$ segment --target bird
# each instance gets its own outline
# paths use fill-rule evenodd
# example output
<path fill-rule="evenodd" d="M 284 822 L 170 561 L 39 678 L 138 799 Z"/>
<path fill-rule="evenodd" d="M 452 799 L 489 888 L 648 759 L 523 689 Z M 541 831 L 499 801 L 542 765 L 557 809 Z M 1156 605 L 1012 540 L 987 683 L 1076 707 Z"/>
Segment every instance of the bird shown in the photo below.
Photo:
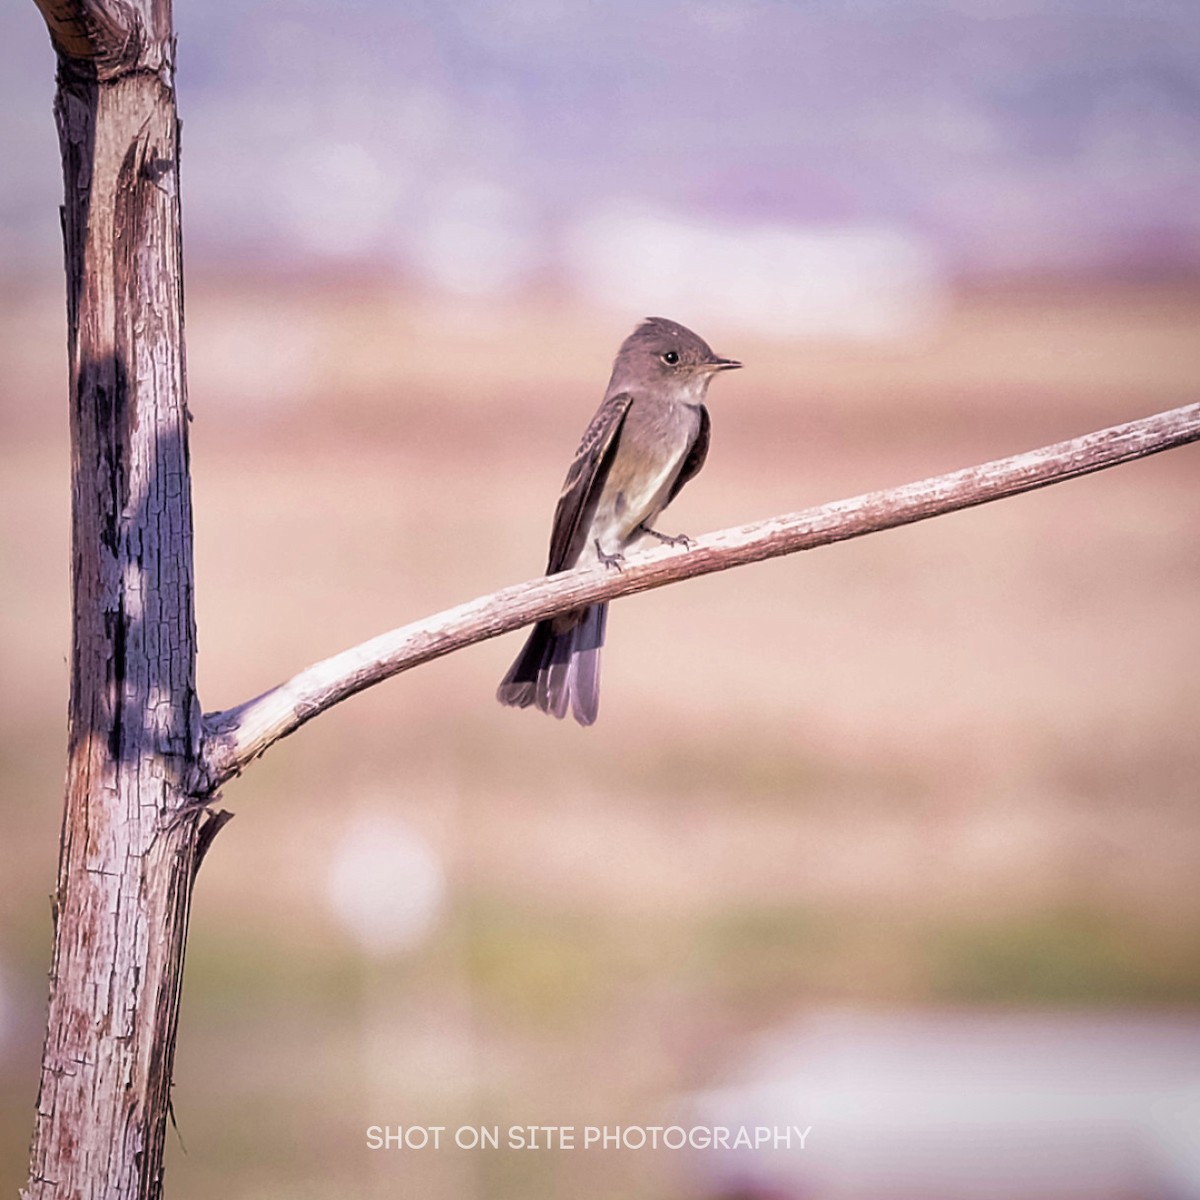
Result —
<path fill-rule="evenodd" d="M 620 346 L 602 403 L 586 429 L 567 474 L 553 520 L 546 574 L 551 575 L 593 562 L 620 569 L 625 551 L 647 535 L 667 544 L 689 546 L 688 536 L 658 533 L 651 525 L 704 464 L 709 445 L 710 419 L 704 402 L 709 384 L 717 373 L 742 367 L 740 362 L 716 355 L 701 337 L 670 319 L 655 317 L 644 320 Z M 496 692 L 500 704 L 519 708 L 534 707 L 561 720 L 569 710 L 580 725 L 591 726 L 599 714 L 600 649 L 605 641 L 608 603 L 598 603 L 538 622 Z"/>

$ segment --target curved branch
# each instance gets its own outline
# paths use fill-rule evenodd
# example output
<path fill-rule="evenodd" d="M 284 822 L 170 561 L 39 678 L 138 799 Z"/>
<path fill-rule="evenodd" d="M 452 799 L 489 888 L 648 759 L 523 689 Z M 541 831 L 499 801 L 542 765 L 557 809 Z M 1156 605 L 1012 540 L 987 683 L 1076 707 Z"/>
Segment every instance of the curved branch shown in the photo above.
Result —
<path fill-rule="evenodd" d="M 1200 404 L 1193 404 L 1043 448 L 941 476 L 706 535 L 685 552 L 665 547 L 632 557 L 619 573 L 594 566 L 518 584 L 386 633 L 314 665 L 261 696 L 205 718 L 207 786 L 214 789 L 275 743 L 341 700 L 419 664 L 560 612 L 686 579 L 907 524 L 1034 489 L 1200 440 Z"/>

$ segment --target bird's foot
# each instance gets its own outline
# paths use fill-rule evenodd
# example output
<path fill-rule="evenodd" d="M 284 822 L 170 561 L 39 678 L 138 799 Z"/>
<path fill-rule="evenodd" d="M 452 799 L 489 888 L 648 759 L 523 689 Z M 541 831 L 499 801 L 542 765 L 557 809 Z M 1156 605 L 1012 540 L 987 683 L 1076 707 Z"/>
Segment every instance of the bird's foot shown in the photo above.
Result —
<path fill-rule="evenodd" d="M 604 551 L 601 546 L 598 539 L 594 539 L 594 544 L 599 561 L 607 568 L 614 568 L 620 571 L 625 557 L 619 552 L 613 554 L 609 554 Z"/>
<path fill-rule="evenodd" d="M 681 546 L 686 549 L 694 545 L 694 540 L 686 534 L 668 535 L 655 530 L 646 525 L 639 526 L 642 532 L 653 537 L 663 544 L 673 546 Z"/>

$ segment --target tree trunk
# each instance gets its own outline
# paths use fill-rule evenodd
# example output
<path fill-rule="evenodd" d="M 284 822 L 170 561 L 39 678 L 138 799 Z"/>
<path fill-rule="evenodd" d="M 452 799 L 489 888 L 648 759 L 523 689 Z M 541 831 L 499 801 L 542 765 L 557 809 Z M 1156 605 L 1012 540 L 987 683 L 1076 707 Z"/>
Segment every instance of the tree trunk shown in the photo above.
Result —
<path fill-rule="evenodd" d="M 46 0 L 41 5 L 59 54 L 56 112 L 64 169 L 63 224 L 67 281 L 73 496 L 72 533 L 73 633 L 67 781 L 55 915 L 48 1023 L 27 1196 L 33 1198 L 158 1196 L 188 914 L 202 805 L 193 800 L 201 716 L 195 690 L 192 535 L 184 364 L 177 127 L 170 4 L 148 0 L 140 6 L 79 6 Z"/>

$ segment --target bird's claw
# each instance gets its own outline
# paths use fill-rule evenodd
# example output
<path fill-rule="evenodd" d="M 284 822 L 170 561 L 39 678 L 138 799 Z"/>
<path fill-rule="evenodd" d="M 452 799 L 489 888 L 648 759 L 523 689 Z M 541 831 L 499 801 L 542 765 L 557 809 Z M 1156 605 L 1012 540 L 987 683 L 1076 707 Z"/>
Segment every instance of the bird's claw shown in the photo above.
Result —
<path fill-rule="evenodd" d="M 687 534 L 670 535 L 664 534 L 643 524 L 641 528 L 643 532 L 653 537 L 663 544 L 671 546 L 681 546 L 686 549 L 690 548 L 695 544 L 693 539 Z"/>
<path fill-rule="evenodd" d="M 599 540 L 595 539 L 594 544 L 599 561 L 607 568 L 614 568 L 620 571 L 625 557 L 619 552 L 613 554 L 609 554 L 604 551 L 600 545 Z"/>

